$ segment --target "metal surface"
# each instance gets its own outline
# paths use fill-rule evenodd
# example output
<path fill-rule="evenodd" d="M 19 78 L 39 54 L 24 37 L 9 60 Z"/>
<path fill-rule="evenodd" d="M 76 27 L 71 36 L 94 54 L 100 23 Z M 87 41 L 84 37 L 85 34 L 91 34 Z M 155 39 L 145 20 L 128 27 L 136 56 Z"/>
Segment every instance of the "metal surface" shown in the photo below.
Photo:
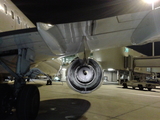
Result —
<path fill-rule="evenodd" d="M 149 57 L 139 57 L 135 58 L 137 57 L 133 58 L 133 61 L 134 67 L 160 67 L 160 56 L 153 56 Z"/>
<path fill-rule="evenodd" d="M 148 13 L 143 19 L 134 31 L 132 35 L 132 42 L 138 44 L 143 44 L 156 41 L 159 41 L 160 35 L 159 36 L 160 31 L 159 27 L 160 28 L 159 20 L 160 22 L 160 17 L 159 15 L 160 9 L 155 9 L 157 10 L 154 10 Z"/>
<path fill-rule="evenodd" d="M 83 60 L 78 58 L 74 60 L 70 65 L 67 72 L 67 82 L 70 87 L 74 90 L 83 94 L 89 93 L 95 90 L 99 87 L 101 86 L 102 82 L 102 70 L 99 64 L 92 59 L 88 59 L 88 64 L 84 64 Z"/>

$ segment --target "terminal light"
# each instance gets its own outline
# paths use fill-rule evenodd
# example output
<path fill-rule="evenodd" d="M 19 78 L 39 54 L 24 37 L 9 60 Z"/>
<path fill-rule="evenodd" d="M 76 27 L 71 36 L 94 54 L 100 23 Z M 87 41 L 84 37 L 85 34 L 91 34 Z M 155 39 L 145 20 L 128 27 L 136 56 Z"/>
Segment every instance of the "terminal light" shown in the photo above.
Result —
<path fill-rule="evenodd" d="M 57 81 L 61 79 L 59 77 L 55 77 L 54 80 L 58 80 Z"/>
<path fill-rule="evenodd" d="M 112 68 L 108 68 L 108 71 L 114 71 L 116 70 Z"/>

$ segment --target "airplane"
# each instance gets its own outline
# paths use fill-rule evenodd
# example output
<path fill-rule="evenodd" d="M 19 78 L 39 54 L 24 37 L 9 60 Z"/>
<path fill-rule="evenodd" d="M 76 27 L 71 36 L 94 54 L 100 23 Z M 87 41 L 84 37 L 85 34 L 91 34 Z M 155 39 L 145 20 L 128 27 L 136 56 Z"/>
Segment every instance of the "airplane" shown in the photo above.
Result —
<path fill-rule="evenodd" d="M 13 4 L 8 3 L 11 1 L 3 1 L 1 5 L 0 3 L 0 9 L 1 13 L 0 11 L 1 18 L 2 18 L 4 19 L 0 19 L 0 32 L 2 32 L 14 30 L 29 28 L 32 28 L 36 26 L 19 10 L 17 10 L 17 7 Z M 37 64 L 36 63 L 36 67 L 40 67 L 44 66 L 49 70 L 44 70 L 45 73 L 49 73 L 51 75 L 55 74 L 59 69 L 60 65 L 60 64 L 56 59 L 54 60 L 42 61 L 41 63 Z M 1 68 L 2 73 L 4 73 L 6 72 L 2 69 Z M 15 57 L 9 59 L 13 59 L 14 62 Z M 50 72 L 47 71 L 52 71 L 52 73 Z M 52 81 L 47 81 L 50 82 Z"/>
<path fill-rule="evenodd" d="M 19 120 L 34 120 L 38 113 L 40 98 L 39 92 L 37 87 L 32 85 L 26 85 L 25 76 L 29 71 L 30 68 L 36 67 L 39 62 L 50 60 L 53 58 L 63 57 L 73 55 L 82 52 L 83 55 L 74 59 L 70 64 L 67 71 L 67 82 L 70 87 L 74 90 L 80 93 L 85 94 L 89 93 L 99 88 L 102 84 L 103 71 L 100 65 L 96 60 L 88 58 L 91 51 L 94 51 L 114 47 L 118 47 L 141 44 L 145 44 L 149 42 L 157 41 L 159 37 L 159 16 L 160 8 L 153 11 L 144 11 L 140 12 L 121 15 L 95 20 L 91 20 L 78 22 L 59 24 L 52 25 L 45 23 L 38 22 L 36 27 L 31 23 L 27 17 L 9 0 L 1 0 L 0 5 L 0 16 L 4 16 L 0 20 L 0 27 L 1 31 L 0 36 L 0 65 L 8 72 L 15 77 L 14 85 L 10 87 L 9 85 L 4 84 L 0 84 L 0 114 L 7 113 L 11 113 L 13 106 L 16 110 L 17 118 Z M 41 70 L 43 71 L 43 67 Z"/>

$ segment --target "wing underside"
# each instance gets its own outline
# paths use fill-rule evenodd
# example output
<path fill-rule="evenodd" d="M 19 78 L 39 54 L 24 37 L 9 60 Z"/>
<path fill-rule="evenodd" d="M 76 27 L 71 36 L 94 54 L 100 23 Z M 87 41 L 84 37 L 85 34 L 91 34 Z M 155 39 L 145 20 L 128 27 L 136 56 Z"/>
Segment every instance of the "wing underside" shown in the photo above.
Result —
<path fill-rule="evenodd" d="M 33 57 L 32 58 L 32 64 L 37 63 L 41 61 L 45 61 L 47 59 L 51 58 L 53 55 L 50 51 L 48 47 L 45 43 L 44 41 L 38 32 L 36 28 L 32 28 L 28 29 L 12 31 L 8 32 L 0 33 L 0 60 L 4 62 L 11 70 L 16 71 L 18 63 L 18 54 L 19 50 L 24 49 L 28 49 L 26 54 L 25 57 L 27 58 Z M 0 67 L 1 73 L 5 73 L 7 72 L 4 68 Z M 31 53 L 33 53 L 34 54 L 29 55 Z M 22 67 L 24 67 L 23 65 Z"/>
<path fill-rule="evenodd" d="M 112 47 L 119 47 L 131 45 L 133 44 L 133 42 L 131 38 L 137 27 L 145 16 L 150 12 L 146 11 L 144 12 L 134 13 L 107 18 L 98 20 L 91 21 L 87 21 L 72 23 L 59 24 L 50 26 L 48 26 L 48 24 L 41 23 L 37 23 L 37 28 L 33 28 L 21 30 L 14 31 L 10 32 L 0 33 L 0 53 L 3 54 L 7 53 L 7 51 L 11 51 L 24 48 L 31 49 L 35 54 L 35 62 L 40 61 L 46 60 L 48 58 L 60 56 L 65 56 L 75 54 L 79 52 L 83 51 L 83 44 L 84 36 L 87 41 L 90 50 L 97 50 L 104 49 Z"/>

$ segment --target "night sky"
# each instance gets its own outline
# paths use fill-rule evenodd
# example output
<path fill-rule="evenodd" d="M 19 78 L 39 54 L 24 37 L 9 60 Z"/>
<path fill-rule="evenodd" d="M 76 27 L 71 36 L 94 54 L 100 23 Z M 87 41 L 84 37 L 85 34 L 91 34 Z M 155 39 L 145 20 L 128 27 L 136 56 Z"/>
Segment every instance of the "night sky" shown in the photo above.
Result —
<path fill-rule="evenodd" d="M 151 10 L 151 5 L 145 3 L 140 0 L 12 0 L 13 4 L 14 2 L 18 8 L 35 24 L 37 22 L 42 22 L 54 24 L 83 21 L 86 20 L 93 20 L 105 18 L 123 14 L 131 13 L 148 10 Z M 146 55 L 151 56 L 152 54 L 152 45 L 150 44 L 145 44 L 147 45 L 139 46 L 132 46 L 131 48 L 136 50 Z M 155 54 L 160 56 L 160 52 L 159 48 L 160 44 L 158 41 L 155 46 Z M 160 2 L 155 4 L 155 6 L 159 6 Z"/>
<path fill-rule="evenodd" d="M 152 56 L 152 43 L 148 43 L 148 44 L 136 46 L 129 46 L 129 48 L 131 48 L 135 50 L 148 56 Z M 156 42 L 154 43 L 155 45 L 155 51 L 154 52 L 155 56 L 160 56 L 160 42 Z"/>

